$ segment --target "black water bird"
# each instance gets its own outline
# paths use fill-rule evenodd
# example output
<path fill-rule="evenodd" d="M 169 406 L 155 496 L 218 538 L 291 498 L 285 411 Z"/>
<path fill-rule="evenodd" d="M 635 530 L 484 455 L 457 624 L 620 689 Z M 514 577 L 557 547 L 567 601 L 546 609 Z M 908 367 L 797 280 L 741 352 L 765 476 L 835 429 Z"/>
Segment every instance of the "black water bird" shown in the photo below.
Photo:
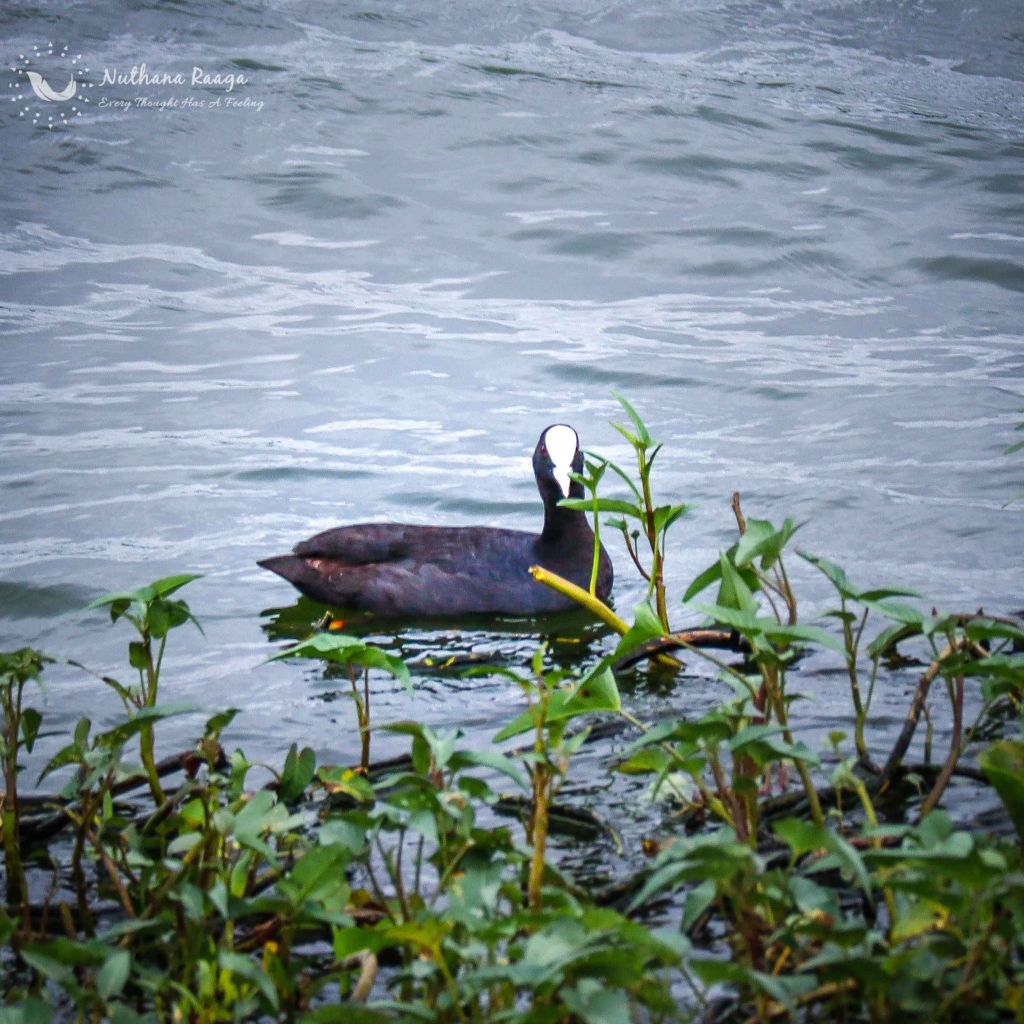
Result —
<path fill-rule="evenodd" d="M 533 579 L 528 570 L 537 564 L 587 589 L 592 569 L 594 537 L 584 513 L 557 506 L 563 497 L 583 498 L 583 487 L 569 477 L 570 470 L 581 474 L 584 462 L 576 431 L 559 423 L 544 430 L 533 454 L 534 473 L 544 506 L 544 522 L 541 534 L 487 527 L 438 527 L 385 523 L 360 524 L 330 529 L 296 545 L 292 554 L 268 558 L 257 564 L 284 577 L 306 596 L 335 607 L 361 610 L 387 616 L 425 617 L 474 614 L 532 615 L 577 608 L 574 602 Z M 601 547 L 596 595 L 605 600 L 612 589 L 613 569 L 609 556 Z"/>

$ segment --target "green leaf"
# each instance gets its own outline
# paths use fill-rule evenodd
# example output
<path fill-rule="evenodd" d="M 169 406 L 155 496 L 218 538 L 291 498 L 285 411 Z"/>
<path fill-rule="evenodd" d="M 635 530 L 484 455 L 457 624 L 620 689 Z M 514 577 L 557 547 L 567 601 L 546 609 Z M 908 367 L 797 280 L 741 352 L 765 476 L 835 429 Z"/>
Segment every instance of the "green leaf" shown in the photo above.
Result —
<path fill-rule="evenodd" d="M 168 597 L 192 581 L 202 578 L 202 574 L 175 574 L 156 581 L 150 584 L 148 589 L 152 591 L 154 596 L 161 597 Z"/>
<path fill-rule="evenodd" d="M 373 787 L 363 776 L 344 766 L 321 766 L 317 774 L 321 783 L 329 794 L 346 796 L 358 802 L 372 803 L 375 799 Z"/>
<path fill-rule="evenodd" d="M 978 758 L 979 765 L 1004 804 L 1018 834 L 1024 842 L 1024 742 L 1006 739 L 998 742 L 983 750 Z"/>
<path fill-rule="evenodd" d="M 613 391 L 613 395 L 624 409 L 634 426 L 637 432 L 638 437 L 643 446 L 647 447 L 652 445 L 653 441 L 644 423 L 638 414 L 624 397 L 618 393 Z"/>
<path fill-rule="evenodd" d="M 562 1001 L 569 1010 L 586 1024 L 632 1024 L 633 1019 L 627 994 L 621 990 L 608 988 L 595 978 L 581 978 L 574 988 L 563 987 L 560 994 Z"/>
<path fill-rule="evenodd" d="M 155 598 L 168 596 L 194 580 L 202 578 L 201 574 L 178 574 L 162 578 L 144 587 L 131 591 L 110 593 L 94 600 L 86 606 L 87 610 L 118 604 L 124 604 L 125 608 L 131 603 L 147 604 Z"/>
<path fill-rule="evenodd" d="M 792 519 L 786 519 L 782 527 L 777 529 L 767 520 L 749 519 L 747 523 L 747 528 L 737 544 L 734 560 L 735 567 L 747 566 L 760 556 L 762 569 L 768 569 L 777 561 L 788 541 L 799 528 Z"/>
<path fill-rule="evenodd" d="M 22 740 L 27 752 L 31 753 L 40 728 L 42 716 L 37 710 L 31 707 L 27 707 L 22 710 L 20 725 Z"/>
<path fill-rule="evenodd" d="M 766 627 L 763 634 L 775 643 L 786 642 L 810 642 L 817 643 L 840 653 L 844 653 L 844 647 L 840 640 L 821 628 L 807 625 L 797 624 L 793 625 L 778 625 Z"/>
<path fill-rule="evenodd" d="M 0 1024 L 49 1024 L 54 1014 L 53 1006 L 37 996 L 29 996 L 17 1005 L 0 1006 Z"/>
<path fill-rule="evenodd" d="M 716 561 L 693 580 L 684 594 L 682 599 L 683 603 L 687 603 L 695 596 L 700 593 L 713 583 L 720 580 L 722 575 L 720 562 Z"/>
<path fill-rule="evenodd" d="M 839 903 L 836 893 L 831 889 L 821 885 L 810 879 L 797 875 L 792 875 L 788 881 L 788 887 L 796 905 L 802 914 L 809 915 L 816 911 L 828 913 L 837 920 L 841 912 Z"/>
<path fill-rule="evenodd" d="M 381 951 L 387 943 L 384 936 L 365 927 L 340 927 L 333 930 L 333 943 L 335 959 L 339 962 L 358 952 L 369 950 L 375 953 Z"/>
<path fill-rule="evenodd" d="M 0 905 L 0 947 L 6 944 L 11 935 L 17 930 L 20 918 L 11 918 Z"/>
<path fill-rule="evenodd" d="M 880 632 L 867 647 L 867 654 L 873 659 L 879 658 L 888 650 L 892 648 L 899 642 L 919 634 L 921 630 L 918 626 L 897 622 Z"/>
<path fill-rule="evenodd" d="M 143 1016 L 122 1002 L 110 1003 L 107 1008 L 110 1024 L 157 1024 L 156 1014 L 151 1013 Z"/>
<path fill-rule="evenodd" d="M 468 766 L 475 766 L 484 767 L 496 771 L 510 779 L 523 789 L 528 789 L 526 780 L 513 761 L 498 751 L 487 749 L 473 750 L 457 751 L 450 760 L 449 765 L 451 769 L 457 772 Z"/>
<path fill-rule="evenodd" d="M 792 848 L 795 858 L 811 850 L 826 849 L 831 854 L 839 867 L 855 878 L 867 896 L 871 899 L 871 883 L 862 857 L 847 841 L 829 829 L 795 819 L 785 819 L 773 825 L 775 833 Z M 813 864 L 813 870 L 819 870 L 828 866 L 824 860 Z"/>
<path fill-rule="evenodd" d="M 203 841 L 203 834 L 197 831 L 183 833 L 177 836 L 168 844 L 167 851 L 169 855 L 176 857 L 185 854 Z"/>
<path fill-rule="evenodd" d="M 666 632 L 659 618 L 648 602 L 644 602 L 633 607 L 634 621 L 632 625 L 620 639 L 614 651 L 613 658 L 617 660 L 627 655 L 647 641 L 663 636 Z"/>
<path fill-rule="evenodd" d="M 670 526 L 692 509 L 692 505 L 682 504 L 674 505 L 660 506 L 654 510 L 654 527 L 657 532 L 667 531 Z"/>
<path fill-rule="evenodd" d="M 68 745 L 54 755 L 43 769 L 37 781 L 37 785 L 53 772 L 71 764 L 81 764 L 84 756 L 84 749 L 76 742 Z"/>
<path fill-rule="evenodd" d="M 222 950 L 218 955 L 218 963 L 220 967 L 249 980 L 257 987 L 275 1013 L 279 1010 L 279 998 L 272 980 L 258 963 L 241 954 Z"/>
<path fill-rule="evenodd" d="M 204 736 L 211 737 L 218 737 L 223 730 L 230 724 L 239 712 L 240 709 L 234 708 L 229 708 L 219 712 L 208 719 L 204 731 Z"/>
<path fill-rule="evenodd" d="M 709 985 L 727 983 L 766 993 L 792 1014 L 795 1009 L 795 998 L 814 989 L 817 983 L 814 977 L 798 975 L 772 975 L 751 969 L 734 962 L 708 959 L 690 960 L 690 966 L 702 981 Z"/>
<path fill-rule="evenodd" d="M 717 895 L 717 886 L 713 880 L 709 879 L 702 882 L 687 893 L 684 905 L 680 929 L 686 932 L 714 901 Z"/>
<path fill-rule="evenodd" d="M 877 601 L 866 599 L 860 599 L 860 603 L 869 608 L 878 611 L 886 617 L 906 625 L 917 626 L 924 629 L 930 618 L 911 606 L 899 602 L 889 601 Z"/>
<path fill-rule="evenodd" d="M 781 737 L 782 727 L 765 725 L 752 725 L 743 729 L 730 739 L 729 746 L 734 755 L 750 754 L 760 766 L 781 758 L 804 762 L 816 766 L 820 764 L 819 757 L 803 742 L 789 743 Z"/>
<path fill-rule="evenodd" d="M 1019 643 L 1024 642 L 1024 629 L 1007 623 L 981 618 L 971 620 L 964 625 L 965 632 L 970 639 L 978 641 L 993 639 L 1006 639 Z"/>
<path fill-rule="evenodd" d="M 643 521 L 643 514 L 637 506 L 627 501 L 609 498 L 599 498 L 596 503 L 598 513 L 615 513 L 632 517 Z M 572 498 L 566 498 L 559 501 L 559 507 L 588 512 L 593 511 L 595 503 L 591 498 L 578 499 Z"/>
<path fill-rule="evenodd" d="M 118 950 L 109 955 L 96 975 L 96 987 L 101 997 L 106 1001 L 121 993 L 129 977 L 132 960 L 131 954 L 125 950 Z"/>
<path fill-rule="evenodd" d="M 179 573 L 154 582 L 146 587 L 140 587 L 136 590 L 119 591 L 113 594 L 105 594 L 88 603 L 85 610 L 110 606 L 112 620 L 116 623 L 132 604 L 145 606 L 158 598 L 166 598 L 189 583 L 203 578 L 201 574 Z"/>
<path fill-rule="evenodd" d="M 141 707 L 132 717 L 121 722 L 113 728 L 96 736 L 95 745 L 110 748 L 122 745 L 148 725 L 164 719 L 197 712 L 199 710 L 194 704 L 181 703 Z"/>
<path fill-rule="evenodd" d="M 389 655 L 377 648 L 367 644 L 355 637 L 343 634 L 321 632 L 271 657 L 268 661 L 274 661 L 292 657 L 305 657 L 343 664 L 357 664 L 366 667 L 383 669 L 402 682 L 411 693 L 411 682 L 409 670 L 401 658 Z"/>
<path fill-rule="evenodd" d="M 758 619 L 754 614 L 718 604 L 712 605 L 707 605 L 699 603 L 692 603 L 687 607 L 706 615 L 717 623 L 730 626 L 748 638 L 760 636 L 767 621 Z M 772 623 L 778 625 L 773 618 Z"/>
<path fill-rule="evenodd" d="M 758 603 L 754 597 L 752 591 L 725 553 L 720 553 L 719 560 L 722 581 L 718 597 L 717 604 L 728 607 L 732 607 L 749 614 L 755 615 L 759 609 Z"/>
<path fill-rule="evenodd" d="M 619 432 L 635 449 L 639 449 L 643 447 L 642 441 L 625 427 L 617 423 L 612 422 L 611 426 Z"/>
<path fill-rule="evenodd" d="M 273 853 L 260 837 L 270 826 L 269 816 L 275 805 L 275 795 L 267 790 L 259 790 L 249 800 L 235 815 L 234 837 L 238 842 L 273 860 Z"/>
<path fill-rule="evenodd" d="M 297 909 L 307 900 L 323 902 L 341 896 L 347 898 L 348 888 L 345 873 L 350 858 L 348 849 L 342 844 L 317 845 L 308 849 L 296 863 L 285 879 L 278 883 L 278 889 L 283 892 Z"/>
<path fill-rule="evenodd" d="M 817 568 L 826 576 L 840 594 L 847 599 L 855 599 L 857 595 L 842 567 L 824 558 L 799 549 L 795 552 L 802 558 Z"/>
<path fill-rule="evenodd" d="M 545 722 L 549 725 L 561 723 L 585 714 L 606 711 L 618 711 L 621 707 L 621 699 L 616 682 L 609 666 L 614 659 L 613 656 L 601 660 L 573 688 L 555 691 L 550 697 Z M 502 728 L 492 742 L 499 742 L 537 727 L 537 717 L 540 713 L 539 705 L 535 705 Z"/>
<path fill-rule="evenodd" d="M 138 670 L 145 670 L 148 663 L 146 645 L 140 641 L 133 641 L 129 643 L 129 664 L 134 668 Z"/>
<path fill-rule="evenodd" d="M 317 837 L 320 845 L 339 845 L 345 848 L 351 857 L 360 857 L 365 853 L 366 847 L 367 828 L 363 825 L 353 821 L 346 817 L 331 817 L 323 824 L 318 833 Z"/>
<path fill-rule="evenodd" d="M 667 770 L 672 765 L 672 760 L 669 754 L 659 747 L 650 746 L 640 749 L 615 767 L 615 770 L 625 774 L 641 774 L 660 773 Z"/>
<path fill-rule="evenodd" d="M 300 797 L 314 777 L 316 770 L 316 755 L 310 747 L 303 748 L 301 754 L 297 754 L 297 744 L 292 744 L 287 755 L 278 786 L 278 798 L 285 803 L 292 803 Z"/>
<path fill-rule="evenodd" d="M 892 597 L 908 597 L 924 599 L 923 595 L 917 591 L 909 588 L 897 587 L 890 586 L 863 591 L 859 594 L 857 599 L 861 601 L 874 601 L 883 600 Z"/>
<path fill-rule="evenodd" d="M 63 986 L 76 983 L 73 967 L 54 958 L 41 951 L 44 947 L 34 945 L 24 946 L 20 952 L 21 957 L 29 966 L 33 968 L 46 978 Z"/>

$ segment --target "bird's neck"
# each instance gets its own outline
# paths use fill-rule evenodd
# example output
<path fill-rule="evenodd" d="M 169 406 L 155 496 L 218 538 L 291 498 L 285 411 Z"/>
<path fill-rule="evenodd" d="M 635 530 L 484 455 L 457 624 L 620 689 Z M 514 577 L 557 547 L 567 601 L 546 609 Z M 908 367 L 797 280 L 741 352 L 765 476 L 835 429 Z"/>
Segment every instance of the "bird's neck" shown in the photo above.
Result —
<path fill-rule="evenodd" d="M 593 536 L 585 514 L 582 512 L 556 506 L 547 506 L 545 510 L 544 524 L 540 539 L 544 545 L 561 543 L 568 538 L 578 537 L 589 538 Z"/>

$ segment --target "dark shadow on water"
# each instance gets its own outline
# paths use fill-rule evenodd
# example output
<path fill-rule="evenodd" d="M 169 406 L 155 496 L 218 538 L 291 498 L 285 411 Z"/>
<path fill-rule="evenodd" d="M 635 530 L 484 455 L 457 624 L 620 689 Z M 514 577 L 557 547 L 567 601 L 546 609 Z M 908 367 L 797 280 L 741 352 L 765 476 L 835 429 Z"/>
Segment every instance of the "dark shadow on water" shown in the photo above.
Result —
<path fill-rule="evenodd" d="M 49 618 L 69 612 L 82 610 L 100 592 L 83 586 L 73 585 L 61 585 L 41 586 L 18 581 L 0 581 L 0 619 Z"/>
<path fill-rule="evenodd" d="M 561 669 L 576 670 L 604 654 L 602 641 L 612 634 L 609 628 L 582 610 L 533 617 L 477 616 L 413 618 L 387 618 L 360 611 L 334 609 L 302 596 L 291 606 L 263 610 L 263 630 L 271 642 L 296 642 L 324 628 L 373 641 L 378 646 L 405 659 L 414 673 L 432 675 L 455 675 L 473 666 L 495 665 L 523 667 L 540 642 L 548 645 L 550 662 Z"/>

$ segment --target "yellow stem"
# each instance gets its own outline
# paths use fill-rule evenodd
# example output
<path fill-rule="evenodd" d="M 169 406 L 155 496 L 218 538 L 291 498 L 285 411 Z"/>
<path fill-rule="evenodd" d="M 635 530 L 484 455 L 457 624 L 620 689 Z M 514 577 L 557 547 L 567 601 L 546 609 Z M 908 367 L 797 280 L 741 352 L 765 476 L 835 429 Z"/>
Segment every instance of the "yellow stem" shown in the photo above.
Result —
<path fill-rule="evenodd" d="M 574 583 L 540 566 L 531 566 L 529 572 L 535 579 L 583 606 L 621 635 L 625 634 L 629 628 L 628 624 L 618 616 L 602 601 Z"/>

